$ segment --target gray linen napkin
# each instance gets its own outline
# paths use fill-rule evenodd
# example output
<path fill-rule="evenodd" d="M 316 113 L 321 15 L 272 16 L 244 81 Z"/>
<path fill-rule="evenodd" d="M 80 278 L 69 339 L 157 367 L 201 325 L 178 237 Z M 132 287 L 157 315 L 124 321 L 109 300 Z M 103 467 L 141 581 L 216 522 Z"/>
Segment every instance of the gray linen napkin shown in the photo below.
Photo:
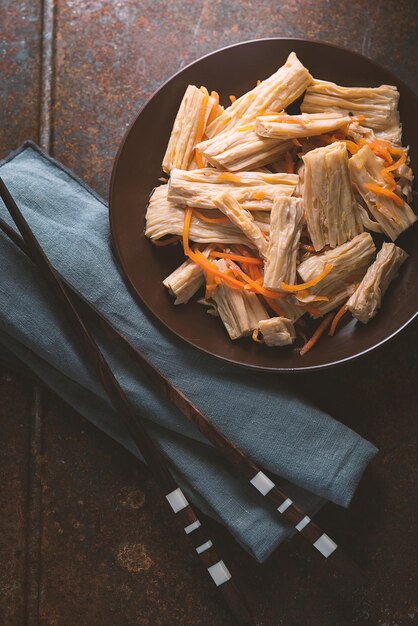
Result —
<path fill-rule="evenodd" d="M 348 428 L 292 393 L 288 379 L 239 369 L 205 355 L 178 340 L 159 326 L 150 314 L 135 301 L 126 287 L 111 252 L 106 204 L 70 172 L 46 155 L 32 143 L 28 142 L 0 165 L 0 173 L 52 262 L 61 274 L 102 312 L 117 327 L 232 440 L 261 465 L 280 477 L 291 497 L 313 515 L 327 499 L 344 506 L 348 505 L 365 468 L 377 451 L 375 447 Z M 239 542 L 259 561 L 263 561 L 280 543 L 294 532 L 249 485 L 239 480 L 197 430 L 166 400 L 149 387 L 147 381 L 120 350 L 98 335 L 99 342 L 124 390 L 145 420 L 150 433 L 162 448 L 181 486 L 194 503 L 225 525 Z M 59 312 L 48 289 L 39 279 L 36 267 L 0 232 L 0 344 L 28 366 L 49 386 L 80 413 L 139 457 L 130 437 L 118 419 L 94 374 L 86 367 L 76 342 Z M 0 216 L 11 222 L 4 205 L 0 202 Z"/>

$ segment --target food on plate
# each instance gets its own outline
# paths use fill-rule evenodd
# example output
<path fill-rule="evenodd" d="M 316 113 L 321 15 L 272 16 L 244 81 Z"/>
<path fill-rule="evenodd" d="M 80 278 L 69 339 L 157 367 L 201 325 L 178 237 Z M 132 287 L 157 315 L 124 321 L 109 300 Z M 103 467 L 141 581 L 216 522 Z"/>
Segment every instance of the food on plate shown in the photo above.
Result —
<path fill-rule="evenodd" d="M 201 267 L 197 265 L 192 261 L 188 259 L 177 268 L 163 281 L 163 285 L 168 289 L 170 293 L 175 299 L 174 304 L 186 304 L 204 283 L 204 273 Z M 214 246 L 207 246 L 203 251 L 203 255 L 208 256 Z"/>
<path fill-rule="evenodd" d="M 246 210 L 261 211 L 270 211 L 276 197 L 280 195 L 292 195 L 299 180 L 296 174 L 246 171 L 235 174 L 219 171 L 212 168 L 205 168 L 200 170 L 185 171 L 177 169 L 173 170 L 168 185 L 168 198 L 184 206 L 188 206 L 200 209 L 216 209 L 214 198 L 226 189 Z"/>
<path fill-rule="evenodd" d="M 415 213 L 396 190 L 396 183 L 391 172 L 396 171 L 398 162 L 396 161 L 391 165 L 385 167 L 381 157 L 377 156 L 366 143 L 349 161 L 350 177 L 354 188 L 359 198 L 359 202 L 365 205 L 363 214 L 367 220 L 364 224 L 369 224 L 373 217 L 375 222 L 373 230 L 378 233 L 378 228 L 393 241 L 405 230 L 417 220 Z M 398 152 L 404 152 L 401 147 Z M 397 160 L 402 160 L 402 156 Z"/>
<path fill-rule="evenodd" d="M 234 172 L 246 169 L 254 169 L 272 162 L 288 151 L 291 147 L 291 142 L 273 138 L 262 137 L 254 131 L 255 123 L 239 126 L 229 131 L 216 135 L 212 138 L 197 144 L 196 149 L 210 165 L 219 169 L 223 169 Z"/>
<path fill-rule="evenodd" d="M 354 237 L 362 231 L 363 227 L 358 217 L 351 188 L 348 164 L 349 160 L 345 143 L 337 141 L 326 146 L 314 149 L 308 152 L 302 158 L 304 166 L 303 171 L 303 181 L 301 185 L 301 190 L 306 216 L 307 226 L 313 246 L 316 251 L 322 250 L 327 243 L 333 248 Z"/>
<path fill-rule="evenodd" d="M 220 282 L 215 284 L 210 294 L 211 299 L 214 301 L 216 310 L 225 326 L 229 335 L 232 340 L 249 335 L 254 331 L 258 324 L 260 319 L 268 317 L 267 312 L 262 304 L 255 294 L 248 291 L 234 289 L 226 284 Z M 221 272 L 227 272 L 227 266 L 224 259 L 219 259 L 213 263 Z"/>
<path fill-rule="evenodd" d="M 200 89 L 193 85 L 189 85 L 186 90 L 175 120 L 166 152 L 163 159 L 162 167 L 165 173 L 169 174 L 171 170 L 175 167 L 188 170 L 192 163 L 196 167 L 196 162 L 193 158 L 195 151 L 195 145 L 201 140 L 206 124 L 222 112 L 223 108 L 219 106 L 219 99 L 214 95 L 209 95 L 207 91 Z"/>
<path fill-rule="evenodd" d="M 225 191 L 215 197 L 214 201 L 217 208 L 229 219 L 231 223 L 237 226 L 243 233 L 257 250 L 261 257 L 265 260 L 267 253 L 268 243 L 266 237 L 259 226 L 258 226 L 250 212 L 242 208 L 237 200 L 229 192 Z"/>
<path fill-rule="evenodd" d="M 407 253 L 392 243 L 384 243 L 375 260 L 369 267 L 359 286 L 347 302 L 347 308 L 355 318 L 365 323 L 375 316 L 381 305 L 381 300 L 390 283 L 397 275 L 400 267 L 407 257 Z"/>
<path fill-rule="evenodd" d="M 279 289 L 282 282 L 292 284 L 296 283 L 297 266 L 300 238 L 303 222 L 303 204 L 301 199 L 292 197 L 279 196 L 272 208 L 270 220 L 270 233 L 263 282 L 264 286 L 273 289 Z"/>
<path fill-rule="evenodd" d="M 184 261 L 162 281 L 176 305 L 186 306 L 193 297 L 223 324 L 231 340 L 245 339 L 265 346 L 299 350 L 302 356 L 314 347 L 325 333 L 333 337 L 348 314 L 365 324 L 376 315 L 388 286 L 396 277 L 408 255 L 398 245 L 381 241 L 386 237 L 394 241 L 418 219 L 410 206 L 413 177 L 407 146 L 402 146 L 402 130 L 398 109 L 399 93 L 395 86 L 364 87 L 344 86 L 314 78 L 293 52 L 281 68 L 239 97 L 230 96 L 231 104 L 223 109 L 217 92 L 189 84 L 178 109 L 162 165 L 167 178 L 151 192 L 146 215 L 145 235 L 158 247 L 170 245 L 181 247 Z M 302 96 L 299 112 L 295 101 Z"/>
<path fill-rule="evenodd" d="M 330 112 L 309 114 L 305 113 L 297 115 L 280 114 L 261 116 L 256 119 L 255 128 L 255 132 L 262 137 L 281 139 L 282 141 L 294 138 L 309 137 L 333 132 L 350 124 L 353 120 L 350 116 L 339 113 Z"/>
<path fill-rule="evenodd" d="M 264 320 L 260 320 L 258 324 L 258 329 L 262 335 L 262 341 L 268 346 L 283 346 L 292 344 L 296 336 L 293 324 L 290 319 L 283 317 L 274 317 Z"/>
<path fill-rule="evenodd" d="M 289 56 L 284 65 L 268 78 L 262 81 L 253 89 L 244 94 L 223 111 L 216 119 L 211 122 L 205 130 L 205 134 L 210 138 L 216 135 L 230 130 L 238 125 L 248 124 L 267 111 L 281 112 L 303 94 L 308 85 L 312 82 L 312 78 L 308 71 L 299 60 L 293 51 Z"/>
<path fill-rule="evenodd" d="M 398 109 L 399 93 L 395 86 L 387 85 L 382 85 L 376 88 L 366 87 L 345 87 L 332 82 L 320 80 L 314 80 L 308 87 L 301 106 L 301 111 L 307 113 L 318 113 L 329 111 L 360 116 L 364 118 L 363 125 L 374 130 L 377 138 L 389 141 L 395 144 L 401 144 L 401 129 Z"/>

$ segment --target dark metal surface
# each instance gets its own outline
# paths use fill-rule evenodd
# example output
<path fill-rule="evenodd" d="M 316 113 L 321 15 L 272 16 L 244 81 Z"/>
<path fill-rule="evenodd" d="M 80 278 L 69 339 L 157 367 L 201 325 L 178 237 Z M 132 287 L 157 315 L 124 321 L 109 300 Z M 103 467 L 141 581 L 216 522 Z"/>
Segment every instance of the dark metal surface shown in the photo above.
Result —
<path fill-rule="evenodd" d="M 0 369 L 0 625 L 41 624 L 45 626 L 230 626 L 230 620 L 211 585 L 201 574 L 199 567 L 175 541 L 175 532 L 165 517 L 150 475 L 125 451 L 78 416 L 48 391 L 44 391 L 44 409 L 35 429 L 32 382 L 8 366 Z M 106 195 L 112 159 L 126 125 L 145 98 L 180 66 L 221 45 L 255 37 L 276 36 L 318 37 L 364 53 L 399 75 L 411 87 L 418 91 L 418 18 L 415 0 L 393 3 L 344 0 L 338 3 L 310 0 L 295 2 L 160 2 L 56 0 L 53 54 L 51 135 L 54 154 Z M 382 450 L 367 472 L 348 512 L 329 504 L 317 518 L 371 575 L 354 589 L 338 577 L 333 581 L 298 536 L 260 567 L 211 522 L 211 532 L 243 585 L 260 626 L 335 626 L 366 625 L 407 626 L 417 619 L 416 583 L 417 567 L 413 548 L 416 511 L 414 464 L 417 437 L 416 392 L 418 326 L 412 326 L 384 348 L 356 363 L 335 370 L 300 376 L 297 383 L 326 409 L 376 444 Z M 28 136 L 38 141 L 40 104 L 41 6 L 32 0 L 0 1 L 0 101 L 0 147 L 4 154 Z"/>

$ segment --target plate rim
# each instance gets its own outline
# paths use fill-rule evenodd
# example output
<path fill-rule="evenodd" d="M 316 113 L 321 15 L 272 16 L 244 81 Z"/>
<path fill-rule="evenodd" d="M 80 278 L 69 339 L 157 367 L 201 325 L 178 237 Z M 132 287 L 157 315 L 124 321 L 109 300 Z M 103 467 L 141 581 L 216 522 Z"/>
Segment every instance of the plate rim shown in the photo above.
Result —
<path fill-rule="evenodd" d="M 216 354 L 201 346 L 197 345 L 169 326 L 160 317 L 143 299 L 134 285 L 125 268 L 120 248 L 115 233 L 113 195 L 119 162 L 127 139 L 133 127 L 145 109 L 160 92 L 171 82 L 189 68 L 207 58 L 229 49 L 266 41 L 278 41 L 299 42 L 321 47 L 337 49 L 355 56 L 365 61 L 388 74 L 394 82 L 418 101 L 418 96 L 403 80 L 398 78 L 393 72 L 377 62 L 361 54 L 346 47 L 324 41 L 297 37 L 266 37 L 247 40 L 227 45 L 199 57 L 178 70 L 164 81 L 149 97 L 141 106 L 127 127 L 119 144 L 113 162 L 109 186 L 109 201 L 108 214 L 111 238 L 111 246 L 128 288 L 136 299 L 141 302 L 163 328 L 195 349 L 222 361 L 242 368 L 271 373 L 304 373 L 332 368 L 358 359 L 373 351 L 377 350 L 390 341 L 412 323 L 418 315 L 418 310 L 401 326 L 392 333 L 377 343 L 355 354 L 330 362 L 315 365 L 296 367 L 265 367 L 257 365 L 244 363 L 222 355 Z"/>

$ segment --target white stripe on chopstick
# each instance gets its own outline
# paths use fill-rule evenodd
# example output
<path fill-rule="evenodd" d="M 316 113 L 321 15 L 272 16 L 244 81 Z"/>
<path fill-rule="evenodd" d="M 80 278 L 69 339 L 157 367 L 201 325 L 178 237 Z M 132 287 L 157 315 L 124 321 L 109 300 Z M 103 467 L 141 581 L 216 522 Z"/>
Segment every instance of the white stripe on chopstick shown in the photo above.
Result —
<path fill-rule="evenodd" d="M 199 520 L 197 520 L 192 523 L 184 528 L 185 533 L 188 534 L 189 534 L 201 526 L 201 524 Z"/>
<path fill-rule="evenodd" d="M 263 495 L 265 495 L 274 488 L 275 484 L 260 470 L 250 481 L 253 486 Z"/>
<path fill-rule="evenodd" d="M 177 488 L 165 496 L 169 503 L 174 513 L 176 513 L 182 510 L 188 506 L 188 502 L 181 489 Z"/>

